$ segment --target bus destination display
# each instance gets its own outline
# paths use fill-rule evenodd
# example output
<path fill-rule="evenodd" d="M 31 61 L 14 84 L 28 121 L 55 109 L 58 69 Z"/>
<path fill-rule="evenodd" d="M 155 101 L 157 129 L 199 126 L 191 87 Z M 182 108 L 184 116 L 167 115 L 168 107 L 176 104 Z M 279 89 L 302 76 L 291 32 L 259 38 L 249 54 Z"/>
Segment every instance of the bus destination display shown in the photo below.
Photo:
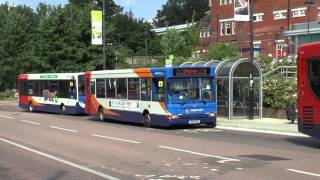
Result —
<path fill-rule="evenodd" d="M 210 68 L 176 68 L 178 69 L 174 69 L 173 75 L 176 76 L 209 76 L 210 74 Z"/>

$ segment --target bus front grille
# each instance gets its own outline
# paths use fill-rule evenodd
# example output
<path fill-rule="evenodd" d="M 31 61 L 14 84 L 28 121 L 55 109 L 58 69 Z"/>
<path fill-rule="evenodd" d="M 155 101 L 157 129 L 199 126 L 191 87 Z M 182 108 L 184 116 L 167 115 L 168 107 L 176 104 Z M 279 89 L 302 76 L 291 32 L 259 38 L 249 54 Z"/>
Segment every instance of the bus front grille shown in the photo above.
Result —
<path fill-rule="evenodd" d="M 303 121 L 306 123 L 313 123 L 314 121 L 314 108 L 310 106 L 303 106 Z"/>

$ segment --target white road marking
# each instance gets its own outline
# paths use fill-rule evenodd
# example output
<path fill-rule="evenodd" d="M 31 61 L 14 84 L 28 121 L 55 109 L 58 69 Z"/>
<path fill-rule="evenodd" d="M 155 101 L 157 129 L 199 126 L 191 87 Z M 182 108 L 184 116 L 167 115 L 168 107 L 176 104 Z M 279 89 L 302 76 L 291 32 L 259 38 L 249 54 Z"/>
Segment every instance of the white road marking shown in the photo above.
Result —
<path fill-rule="evenodd" d="M 6 116 L 0 115 L 0 117 L 8 119 L 12 119 L 12 120 L 16 118 Z"/>
<path fill-rule="evenodd" d="M 237 162 L 241 161 L 238 159 L 227 158 L 225 157 L 213 155 L 201 153 L 196 152 L 187 150 L 180 149 L 171 147 L 163 146 L 157 146 L 160 148 L 172 150 L 176 151 L 183 152 L 191 154 L 198 155 L 206 157 L 210 157 L 220 159 L 222 160 L 216 162 L 222 163 L 234 161 Z"/>
<path fill-rule="evenodd" d="M 285 136 L 302 137 L 309 137 L 309 136 L 302 134 L 296 133 L 282 132 L 266 130 L 251 129 L 247 128 L 240 128 L 232 127 L 222 126 L 218 126 L 217 129 L 230 130 L 246 132 L 261 133 L 266 134 L 281 135 Z"/>
<path fill-rule="evenodd" d="M 108 139 L 120 141 L 132 143 L 136 144 L 140 144 L 142 142 L 135 141 L 124 139 L 123 139 L 112 137 L 105 136 L 94 134 L 91 136 L 96 137 L 98 137 Z"/>
<path fill-rule="evenodd" d="M 77 133 L 79 132 L 75 130 L 67 129 L 63 128 L 54 126 L 50 126 L 51 128 L 65 131 L 76 133 Z"/>
<path fill-rule="evenodd" d="M 40 125 L 40 123 L 38 123 L 30 121 L 25 120 L 21 120 L 21 122 L 23 122 L 36 125 Z"/>
<path fill-rule="evenodd" d="M 96 175 L 105 179 L 114 180 L 118 180 L 120 179 L 111 176 L 107 174 L 102 173 L 88 168 L 74 163 L 69 161 L 65 160 L 62 159 L 49 154 L 47 154 L 43 152 L 33 149 L 30 148 L 16 143 L 5 139 L 0 138 L 0 141 L 7 143 L 25 150 L 31 152 L 32 152 L 39 155 L 56 161 L 70 166 L 87 172 L 92 174 Z"/>
<path fill-rule="evenodd" d="M 288 171 L 295 172 L 296 173 L 308 175 L 318 177 L 320 177 L 320 174 L 313 173 L 299 170 L 291 169 L 285 169 Z"/>

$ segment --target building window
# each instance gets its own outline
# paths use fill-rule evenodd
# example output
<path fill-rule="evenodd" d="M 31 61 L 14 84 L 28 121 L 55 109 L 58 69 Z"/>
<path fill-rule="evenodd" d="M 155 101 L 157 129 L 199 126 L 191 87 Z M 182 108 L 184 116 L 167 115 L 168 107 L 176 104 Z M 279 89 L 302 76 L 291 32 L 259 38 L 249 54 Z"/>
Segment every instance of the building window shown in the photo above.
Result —
<path fill-rule="evenodd" d="M 293 17 L 302 17 L 306 16 L 306 12 L 305 12 L 307 8 L 299 8 L 295 9 L 292 9 Z"/>
<path fill-rule="evenodd" d="M 284 55 L 283 49 L 284 47 L 284 40 L 277 40 L 276 43 L 276 57 L 278 58 L 282 58 Z"/>
<path fill-rule="evenodd" d="M 231 22 L 227 21 L 229 22 L 225 22 L 225 35 L 230 35 L 231 33 Z"/>
<path fill-rule="evenodd" d="M 273 12 L 274 16 L 274 18 L 275 20 L 286 19 L 286 16 L 287 10 L 283 10 L 281 11 L 275 11 Z"/>
<path fill-rule="evenodd" d="M 227 5 L 228 4 L 228 0 L 224 0 L 224 4 Z"/>
<path fill-rule="evenodd" d="M 220 25 L 220 35 L 224 35 L 225 31 L 224 26 L 224 22 L 221 22 Z"/>
<path fill-rule="evenodd" d="M 224 5 L 224 0 L 220 0 L 220 5 Z"/>
<path fill-rule="evenodd" d="M 263 17 L 264 13 L 259 13 L 261 14 L 254 14 L 254 22 L 262 22 L 263 21 Z"/>
<path fill-rule="evenodd" d="M 229 0 L 229 4 L 233 4 L 233 0 Z"/>
<path fill-rule="evenodd" d="M 235 30 L 236 26 L 236 25 L 235 21 L 232 21 L 232 34 L 236 34 Z"/>
<path fill-rule="evenodd" d="M 255 42 L 254 43 L 254 57 L 256 58 L 260 57 L 261 45 L 261 41 L 257 41 Z"/>

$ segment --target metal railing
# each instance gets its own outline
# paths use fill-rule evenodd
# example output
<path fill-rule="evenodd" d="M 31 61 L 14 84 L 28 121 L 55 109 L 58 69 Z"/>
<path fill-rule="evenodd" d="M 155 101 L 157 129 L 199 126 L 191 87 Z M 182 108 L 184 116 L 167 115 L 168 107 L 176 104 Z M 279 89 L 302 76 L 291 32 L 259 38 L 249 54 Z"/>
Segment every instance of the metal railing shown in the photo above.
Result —
<path fill-rule="evenodd" d="M 264 74 L 263 75 L 263 81 L 270 79 L 280 78 L 283 79 L 288 79 L 295 78 L 297 73 L 297 66 L 279 66 Z"/>

